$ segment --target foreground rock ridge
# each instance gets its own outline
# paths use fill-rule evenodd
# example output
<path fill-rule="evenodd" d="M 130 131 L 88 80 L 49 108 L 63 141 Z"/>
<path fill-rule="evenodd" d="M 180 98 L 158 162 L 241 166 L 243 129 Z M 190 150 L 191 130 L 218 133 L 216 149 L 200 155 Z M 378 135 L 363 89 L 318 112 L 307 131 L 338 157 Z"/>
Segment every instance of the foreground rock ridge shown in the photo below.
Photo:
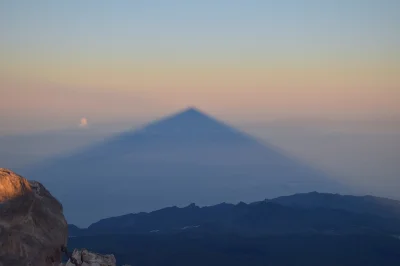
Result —
<path fill-rule="evenodd" d="M 0 266 L 57 266 L 62 265 L 62 247 L 67 246 L 68 234 L 68 225 L 63 213 L 63 208 L 60 202 L 55 198 L 51 194 L 41 183 L 34 181 L 30 181 L 8 169 L 0 168 Z M 91 265 L 104 266 L 115 266 L 116 262 L 113 255 L 102 255 L 90 252 L 86 250 L 75 250 L 71 257 L 78 259 L 77 260 L 81 266 Z M 68 261 L 66 265 L 75 265 Z"/>

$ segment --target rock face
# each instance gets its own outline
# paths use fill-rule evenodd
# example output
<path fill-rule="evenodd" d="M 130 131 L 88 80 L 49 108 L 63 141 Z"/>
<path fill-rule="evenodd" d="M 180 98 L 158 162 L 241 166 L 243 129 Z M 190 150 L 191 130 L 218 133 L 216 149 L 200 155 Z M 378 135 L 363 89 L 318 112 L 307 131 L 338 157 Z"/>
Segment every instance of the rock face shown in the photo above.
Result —
<path fill-rule="evenodd" d="M 116 266 L 116 260 L 114 256 L 115 255 L 103 255 L 91 252 L 85 249 L 79 250 L 75 249 L 72 255 L 72 257 L 77 260 L 78 265 L 85 266 Z M 69 260 L 65 266 L 75 266 L 77 265 L 72 263 Z"/>
<path fill-rule="evenodd" d="M 50 266 L 59 265 L 62 260 L 61 246 L 66 246 L 68 237 L 68 230 L 67 223 L 63 214 L 63 210 L 62 206 L 47 190 L 43 185 L 35 181 L 29 181 L 13 172 L 6 169 L 0 168 L 0 266 Z"/>

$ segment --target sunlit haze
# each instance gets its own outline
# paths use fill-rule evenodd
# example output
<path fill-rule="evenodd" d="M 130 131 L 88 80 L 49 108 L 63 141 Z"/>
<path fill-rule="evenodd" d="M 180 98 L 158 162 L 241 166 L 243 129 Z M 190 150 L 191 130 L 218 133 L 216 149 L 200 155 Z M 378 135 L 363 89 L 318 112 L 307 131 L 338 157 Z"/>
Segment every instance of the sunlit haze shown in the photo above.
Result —
<path fill-rule="evenodd" d="M 2 99 L 0 125 L 2 132 L 75 127 L 83 115 L 93 123 L 112 122 L 116 120 L 148 120 L 193 105 L 231 121 L 262 121 L 286 118 L 375 119 L 383 117 L 392 118 L 400 115 L 400 30 L 400 1 L 248 1 L 244 4 L 240 1 L 67 1 L 61 2 L 44 1 L 0 1 L 0 94 Z"/>

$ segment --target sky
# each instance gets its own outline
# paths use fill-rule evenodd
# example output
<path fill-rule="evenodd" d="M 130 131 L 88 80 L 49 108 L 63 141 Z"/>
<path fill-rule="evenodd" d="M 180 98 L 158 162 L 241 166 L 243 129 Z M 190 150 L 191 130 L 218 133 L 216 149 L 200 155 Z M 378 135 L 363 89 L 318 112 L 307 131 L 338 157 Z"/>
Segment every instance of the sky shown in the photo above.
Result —
<path fill-rule="evenodd" d="M 193 105 L 229 121 L 258 121 L 301 118 L 338 119 L 388 119 L 400 117 L 400 1 L 395 0 L 277 1 L 213 1 L 99 1 L 0 0 L 0 128 L 2 132 L 13 133 L 57 128 L 82 127 L 82 120 L 87 125 L 125 120 L 144 121 Z"/>

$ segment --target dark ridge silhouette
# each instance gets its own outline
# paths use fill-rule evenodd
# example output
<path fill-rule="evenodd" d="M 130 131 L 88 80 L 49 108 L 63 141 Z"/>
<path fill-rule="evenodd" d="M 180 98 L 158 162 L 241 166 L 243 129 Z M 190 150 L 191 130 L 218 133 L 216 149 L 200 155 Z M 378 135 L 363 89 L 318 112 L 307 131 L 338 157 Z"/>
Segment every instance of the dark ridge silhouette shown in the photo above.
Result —
<path fill-rule="evenodd" d="M 225 201 L 234 203 L 242 200 L 248 202 L 263 198 L 317 190 L 324 192 L 341 192 L 343 187 L 332 181 L 324 174 L 285 154 L 275 147 L 266 143 L 262 143 L 249 135 L 233 128 L 194 108 L 190 108 L 151 123 L 138 130 L 132 130 L 116 135 L 96 144 L 76 152 L 58 157 L 21 172 L 44 183 L 63 203 L 66 215 L 70 221 L 84 225 L 101 218 L 132 212 L 154 210 L 170 205 L 180 206 L 195 202 L 201 205 L 210 205 Z"/>
<path fill-rule="evenodd" d="M 130 214 L 104 219 L 92 224 L 86 229 L 82 229 L 70 224 L 70 235 L 129 234 L 135 233 L 148 234 L 168 234 L 189 231 L 201 233 L 234 233 L 247 236 L 261 236 L 267 234 L 333 234 L 337 235 L 350 234 L 380 234 L 389 236 L 400 235 L 400 201 L 367 196 L 361 197 L 318 193 L 299 194 L 261 201 L 248 204 L 241 202 L 235 205 L 224 203 L 207 207 L 201 207 L 191 204 L 182 208 L 170 207 L 147 213 Z"/>
<path fill-rule="evenodd" d="M 400 201 L 391 199 L 366 195 L 368 196 L 357 196 L 313 192 L 309 193 L 305 193 L 288 196 L 284 196 L 265 201 L 281 204 L 280 205 L 303 208 L 307 209 L 324 208 L 336 209 L 359 213 L 365 213 L 380 216 L 386 218 L 393 218 L 400 219 Z"/>
<path fill-rule="evenodd" d="M 312 192 L 269 199 L 248 204 L 241 202 L 235 205 L 224 203 L 208 207 L 198 207 L 194 203 L 182 208 L 171 207 L 148 213 L 131 214 L 104 219 L 94 223 L 86 229 L 81 229 L 71 225 L 69 246 L 79 248 L 90 246 L 94 251 L 114 253 L 120 263 L 127 263 L 145 265 L 247 265 L 266 265 L 265 263 L 276 265 L 351 265 L 397 265 L 400 258 L 400 221 L 399 217 L 400 201 L 370 196 L 352 196 Z"/>

